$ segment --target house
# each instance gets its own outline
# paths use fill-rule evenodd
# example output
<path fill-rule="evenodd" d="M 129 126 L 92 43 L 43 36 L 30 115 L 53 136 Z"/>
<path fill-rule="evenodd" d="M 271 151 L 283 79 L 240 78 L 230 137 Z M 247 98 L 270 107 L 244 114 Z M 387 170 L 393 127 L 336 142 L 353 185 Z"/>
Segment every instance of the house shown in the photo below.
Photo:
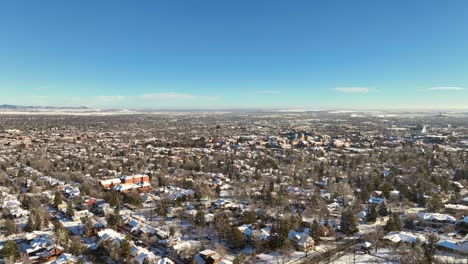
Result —
<path fill-rule="evenodd" d="M 467 213 L 468 215 L 468 207 L 467 205 L 453 204 L 446 204 L 445 207 L 446 212 L 453 213 L 460 213 L 460 212 L 466 215 Z"/>
<path fill-rule="evenodd" d="M 164 257 L 160 259 L 155 262 L 155 264 L 174 264 L 174 262 L 168 258 Z"/>
<path fill-rule="evenodd" d="M 216 252 L 212 250 L 207 249 L 200 252 L 195 256 L 194 261 L 195 263 L 200 264 L 232 264 L 232 262 L 224 259 Z"/>
<path fill-rule="evenodd" d="M 371 197 L 368 201 L 369 203 L 376 204 L 380 205 L 381 204 L 385 202 L 385 199 L 383 198 L 375 197 Z"/>
<path fill-rule="evenodd" d="M 53 261 L 57 259 L 57 256 L 59 256 L 63 253 L 63 249 L 62 247 L 54 246 L 49 246 L 46 251 L 41 252 L 38 254 L 33 258 L 32 259 L 38 260 L 39 263 L 48 262 Z"/>
<path fill-rule="evenodd" d="M 465 216 L 464 218 L 457 223 L 458 228 L 462 233 L 467 234 L 468 232 L 468 216 Z"/>
<path fill-rule="evenodd" d="M 400 192 L 396 190 L 392 190 L 391 192 L 390 190 L 389 197 L 390 199 L 394 200 L 398 200 L 400 197 Z"/>
<path fill-rule="evenodd" d="M 262 240 L 267 240 L 271 235 L 271 227 L 268 227 L 268 226 L 258 230 L 254 230 L 254 237 L 257 237 Z"/>
<path fill-rule="evenodd" d="M 82 222 L 78 220 L 78 221 L 59 220 L 60 223 L 71 233 L 75 235 L 82 235 L 83 233 L 83 226 Z"/>
<path fill-rule="evenodd" d="M 426 239 L 424 236 L 407 232 L 391 232 L 382 238 L 385 240 L 388 240 L 394 243 L 404 242 L 407 243 L 411 244 L 416 243 L 417 239 L 418 240 L 425 243 Z"/>
<path fill-rule="evenodd" d="M 97 200 L 94 198 L 88 197 L 84 197 L 83 201 L 84 201 L 83 205 L 86 206 L 91 206 L 96 203 Z"/>
<path fill-rule="evenodd" d="M 357 218 L 361 220 L 361 221 L 365 221 L 367 218 L 367 212 L 365 211 L 360 211 L 357 216 Z"/>
<path fill-rule="evenodd" d="M 152 252 L 147 249 L 134 245 L 132 245 L 131 248 L 131 255 L 134 259 L 134 260 L 140 264 L 142 264 L 146 261 L 145 260 L 152 262 L 154 262 L 159 257 Z M 165 263 L 169 263 L 171 262 L 167 262 Z"/>
<path fill-rule="evenodd" d="M 79 188 L 68 186 L 67 186 L 63 189 L 63 193 L 65 197 L 75 197 L 79 196 L 80 192 Z"/>
<path fill-rule="evenodd" d="M 13 217 L 18 218 L 29 215 L 29 211 L 23 209 L 19 207 L 11 211 L 10 212 L 10 213 Z"/>
<path fill-rule="evenodd" d="M 182 258 L 189 258 L 193 256 L 194 255 L 187 255 L 190 251 L 195 252 L 201 249 L 201 242 L 199 241 L 189 240 L 191 241 L 175 241 L 175 244 L 170 247 L 170 251 L 175 254 Z"/>
<path fill-rule="evenodd" d="M 437 242 L 436 246 L 441 250 L 443 250 L 455 253 L 459 253 L 468 256 L 468 240 L 461 241 L 447 240 L 441 240 Z"/>
<path fill-rule="evenodd" d="M 371 244 L 373 243 L 367 242 L 363 242 L 361 243 L 360 243 L 355 246 L 355 250 L 358 251 L 362 251 L 367 253 L 370 254 L 370 251 L 373 245 Z"/>
<path fill-rule="evenodd" d="M 210 223 L 214 221 L 214 219 L 215 215 L 211 213 L 208 213 L 204 215 L 204 219 L 206 223 Z"/>
<path fill-rule="evenodd" d="M 98 232 L 98 237 L 102 240 L 107 240 L 111 239 L 114 244 L 120 244 L 120 241 L 125 239 L 125 235 L 116 231 L 112 229 L 105 229 Z"/>
<path fill-rule="evenodd" d="M 298 232 L 294 230 L 290 230 L 288 234 L 288 237 L 295 245 L 300 251 L 307 251 L 313 248 L 315 243 L 314 242 L 313 238 L 309 236 L 309 230 L 307 229 L 303 232 Z"/>
<path fill-rule="evenodd" d="M 68 205 L 65 201 L 61 201 L 63 202 L 57 206 L 57 209 L 61 211 L 63 211 L 67 209 Z"/>
<path fill-rule="evenodd" d="M 25 238 L 28 242 L 27 248 L 26 249 L 26 253 L 31 256 L 31 255 L 35 255 L 46 250 L 48 250 L 48 248 L 53 247 L 55 244 L 53 240 L 52 235 L 51 233 L 33 231 L 32 233 L 28 233 Z"/>
<path fill-rule="evenodd" d="M 243 233 L 246 238 L 250 238 L 251 234 L 252 236 L 253 231 L 250 224 L 246 224 L 242 225 L 236 228 L 239 230 L 239 231 Z"/>
<path fill-rule="evenodd" d="M 74 221 L 78 221 L 82 219 L 83 218 L 92 217 L 95 215 L 87 210 L 80 210 L 78 211 L 74 211 L 74 214 L 72 218 Z"/>
<path fill-rule="evenodd" d="M 432 213 L 427 213 L 421 212 L 417 214 L 420 220 L 424 225 L 432 227 L 439 227 L 443 226 L 447 224 L 452 224 L 456 223 L 456 218 L 452 216 L 446 214 Z"/>
<path fill-rule="evenodd" d="M 61 253 L 56 259 L 49 262 L 46 262 L 46 264 L 71 264 L 76 263 L 78 262 L 78 258 L 70 254 L 65 253 Z"/>

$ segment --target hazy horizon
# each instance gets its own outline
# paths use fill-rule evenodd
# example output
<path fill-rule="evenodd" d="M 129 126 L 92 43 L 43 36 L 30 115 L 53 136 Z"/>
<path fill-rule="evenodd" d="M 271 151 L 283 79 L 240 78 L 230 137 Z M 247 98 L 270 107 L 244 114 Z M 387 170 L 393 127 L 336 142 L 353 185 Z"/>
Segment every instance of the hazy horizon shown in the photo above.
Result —
<path fill-rule="evenodd" d="M 18 111 L 18 114 L 22 112 L 56 110 L 64 111 L 81 112 L 99 111 L 106 112 L 120 112 L 125 111 L 141 113 L 150 112 L 162 112 L 166 111 L 171 112 L 217 112 L 221 111 L 244 112 L 263 112 L 288 113 L 315 112 L 345 113 L 362 112 L 397 113 L 401 113 L 405 112 L 412 113 L 422 112 L 427 113 L 462 113 L 467 112 L 467 108 L 410 108 L 387 107 L 383 108 L 348 107 L 338 108 L 293 108 L 269 108 L 251 107 L 237 108 L 233 107 L 193 108 L 188 107 L 170 108 L 104 108 L 80 106 L 60 106 L 38 105 L 19 105 L 1 104 L 0 102 L 0 113 L 6 113 Z M 10 105 L 13 108 L 9 108 Z"/>

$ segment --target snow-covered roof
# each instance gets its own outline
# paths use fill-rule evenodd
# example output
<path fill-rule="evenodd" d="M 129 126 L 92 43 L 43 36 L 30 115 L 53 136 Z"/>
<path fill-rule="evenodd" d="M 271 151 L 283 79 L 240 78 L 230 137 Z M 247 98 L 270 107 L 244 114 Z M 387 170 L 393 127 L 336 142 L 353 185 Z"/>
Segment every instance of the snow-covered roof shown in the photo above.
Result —
<path fill-rule="evenodd" d="M 386 201 L 385 200 L 384 198 L 372 197 L 369 199 L 369 203 L 380 204 L 381 204 Z"/>
<path fill-rule="evenodd" d="M 135 183 L 128 183 L 119 185 L 113 188 L 118 191 L 122 191 L 134 189 L 145 187 L 151 187 L 151 184 L 147 182 L 139 182 Z"/>
<path fill-rule="evenodd" d="M 299 245 L 306 247 L 312 244 L 313 246 L 313 243 L 311 237 L 310 237 L 308 232 L 298 232 L 294 230 L 290 230 L 288 234 L 288 238 L 293 241 L 295 242 Z"/>
<path fill-rule="evenodd" d="M 442 240 L 438 242 L 437 243 L 436 245 L 441 247 L 448 248 L 453 250 L 457 250 L 457 243 L 455 241 L 447 240 Z"/>
<path fill-rule="evenodd" d="M 468 206 L 464 205 L 456 204 L 447 204 L 446 203 L 445 208 L 455 210 L 468 211 Z"/>
<path fill-rule="evenodd" d="M 250 224 L 247 224 L 237 227 L 239 231 L 240 231 L 246 236 L 248 236 L 252 235 L 253 231 Z"/>
<path fill-rule="evenodd" d="M 112 229 L 105 229 L 103 230 L 98 232 L 98 236 L 103 240 L 111 239 L 115 242 L 119 242 L 124 239 L 125 239 L 125 235 L 116 231 Z"/>
<path fill-rule="evenodd" d="M 366 211 L 363 211 L 359 212 L 359 213 L 357 217 L 360 219 L 366 219 L 367 213 Z"/>
<path fill-rule="evenodd" d="M 418 214 L 419 218 L 423 220 L 437 221 L 452 222 L 456 222 L 456 218 L 455 218 L 452 216 L 446 214 L 432 213 L 427 213 L 421 212 L 419 213 Z"/>
<path fill-rule="evenodd" d="M 156 264 L 174 264 L 174 262 L 168 258 L 164 257 L 156 261 Z"/>
<path fill-rule="evenodd" d="M 407 232 L 390 232 L 390 233 L 383 237 L 383 239 L 386 239 L 391 241 L 395 243 L 402 241 L 406 243 L 415 243 L 418 239 L 422 242 L 426 242 L 426 238 L 424 236 Z"/>
<path fill-rule="evenodd" d="M 103 180 L 100 182 L 102 186 L 103 185 L 107 185 L 114 184 L 114 185 L 122 183 L 120 182 L 122 181 L 118 178 L 114 178 L 114 179 Z"/>
<path fill-rule="evenodd" d="M 78 261 L 77 257 L 74 256 L 70 254 L 64 253 L 63 253 L 56 259 L 50 262 L 46 262 L 46 264 L 62 264 L 75 263 Z"/>
<path fill-rule="evenodd" d="M 438 241 L 436 245 L 440 247 L 446 248 L 451 250 L 460 252 L 464 254 L 468 254 L 468 240 L 460 241 L 449 240 L 448 239 L 444 240 Z"/>

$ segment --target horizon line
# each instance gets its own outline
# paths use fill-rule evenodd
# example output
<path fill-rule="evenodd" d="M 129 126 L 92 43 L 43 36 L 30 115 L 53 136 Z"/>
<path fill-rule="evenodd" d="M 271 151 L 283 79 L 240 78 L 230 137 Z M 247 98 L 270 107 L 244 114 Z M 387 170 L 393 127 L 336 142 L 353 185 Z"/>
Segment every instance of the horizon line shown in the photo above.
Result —
<path fill-rule="evenodd" d="M 289 112 L 328 112 L 332 111 L 349 112 L 369 112 L 376 111 L 381 112 L 404 111 L 438 112 L 447 111 L 461 111 L 463 112 L 468 111 L 468 107 L 396 107 L 390 108 L 368 107 L 317 107 L 313 108 L 301 107 L 222 107 L 200 108 L 196 107 L 178 108 L 133 108 L 129 107 L 117 108 L 119 107 L 109 108 L 82 106 L 61 106 L 39 105 L 26 105 L 4 104 L 0 104 L 0 111 L 4 111 L 8 110 L 11 111 L 17 110 L 18 111 L 31 109 L 40 110 L 48 110 L 48 108 L 54 110 L 60 110 L 107 111 L 155 111 L 233 111 L 270 111 L 286 113 Z M 1 108 L 6 106 L 16 107 L 19 109 L 11 108 Z"/>

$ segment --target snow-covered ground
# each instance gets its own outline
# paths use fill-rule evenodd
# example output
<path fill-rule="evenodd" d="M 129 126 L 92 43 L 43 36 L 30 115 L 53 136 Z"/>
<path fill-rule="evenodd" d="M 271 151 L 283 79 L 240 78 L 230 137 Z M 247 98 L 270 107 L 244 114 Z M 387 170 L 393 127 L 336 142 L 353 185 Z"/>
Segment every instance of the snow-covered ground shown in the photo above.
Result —
<path fill-rule="evenodd" d="M 386 217 L 381 217 L 377 218 L 377 221 L 373 223 L 363 223 L 358 225 L 358 230 L 359 228 L 360 233 L 366 234 L 372 232 L 376 230 L 376 227 L 381 226 L 385 226 L 386 223 L 389 217 L 388 216 Z"/>
<path fill-rule="evenodd" d="M 305 256 L 305 252 L 294 251 L 288 256 L 281 256 L 276 252 L 272 252 L 265 254 L 265 253 L 257 255 L 257 262 L 255 263 L 269 263 L 273 264 L 284 263 L 293 263 L 302 258 Z"/>
<path fill-rule="evenodd" d="M 289 263 L 291 264 L 296 263 L 300 263 L 300 260 L 304 258 L 306 256 L 305 252 L 297 251 L 292 252 L 289 256 L 281 256 L 275 251 L 272 252 L 260 254 L 256 256 L 257 258 L 257 262 L 255 263 L 267 263 L 272 264 L 285 263 Z M 308 256 L 312 256 L 316 254 L 319 254 L 334 247 L 333 245 L 320 245 L 315 247 L 315 249 L 308 252 Z"/>
<path fill-rule="evenodd" d="M 446 252 L 441 251 L 437 251 L 436 256 L 437 259 L 440 260 L 445 263 L 463 264 L 467 264 L 468 262 L 468 257 L 464 256 L 462 256 Z"/>
<path fill-rule="evenodd" d="M 394 258 L 390 249 L 387 249 L 384 248 L 380 249 L 376 252 L 372 252 L 372 255 L 366 254 L 359 254 L 347 253 L 334 260 L 333 263 L 339 264 L 354 263 L 398 263 L 398 261 L 393 261 Z"/>
<path fill-rule="evenodd" d="M 399 263 L 393 254 L 391 249 L 385 248 L 380 248 L 377 253 L 372 251 L 371 255 L 367 254 L 359 254 L 347 253 L 333 260 L 333 263 L 338 264 L 348 264 L 355 263 L 359 264 L 370 263 Z M 462 256 L 441 251 L 437 251 L 436 258 L 440 260 L 445 263 L 464 264 L 468 264 L 468 258 Z"/>

